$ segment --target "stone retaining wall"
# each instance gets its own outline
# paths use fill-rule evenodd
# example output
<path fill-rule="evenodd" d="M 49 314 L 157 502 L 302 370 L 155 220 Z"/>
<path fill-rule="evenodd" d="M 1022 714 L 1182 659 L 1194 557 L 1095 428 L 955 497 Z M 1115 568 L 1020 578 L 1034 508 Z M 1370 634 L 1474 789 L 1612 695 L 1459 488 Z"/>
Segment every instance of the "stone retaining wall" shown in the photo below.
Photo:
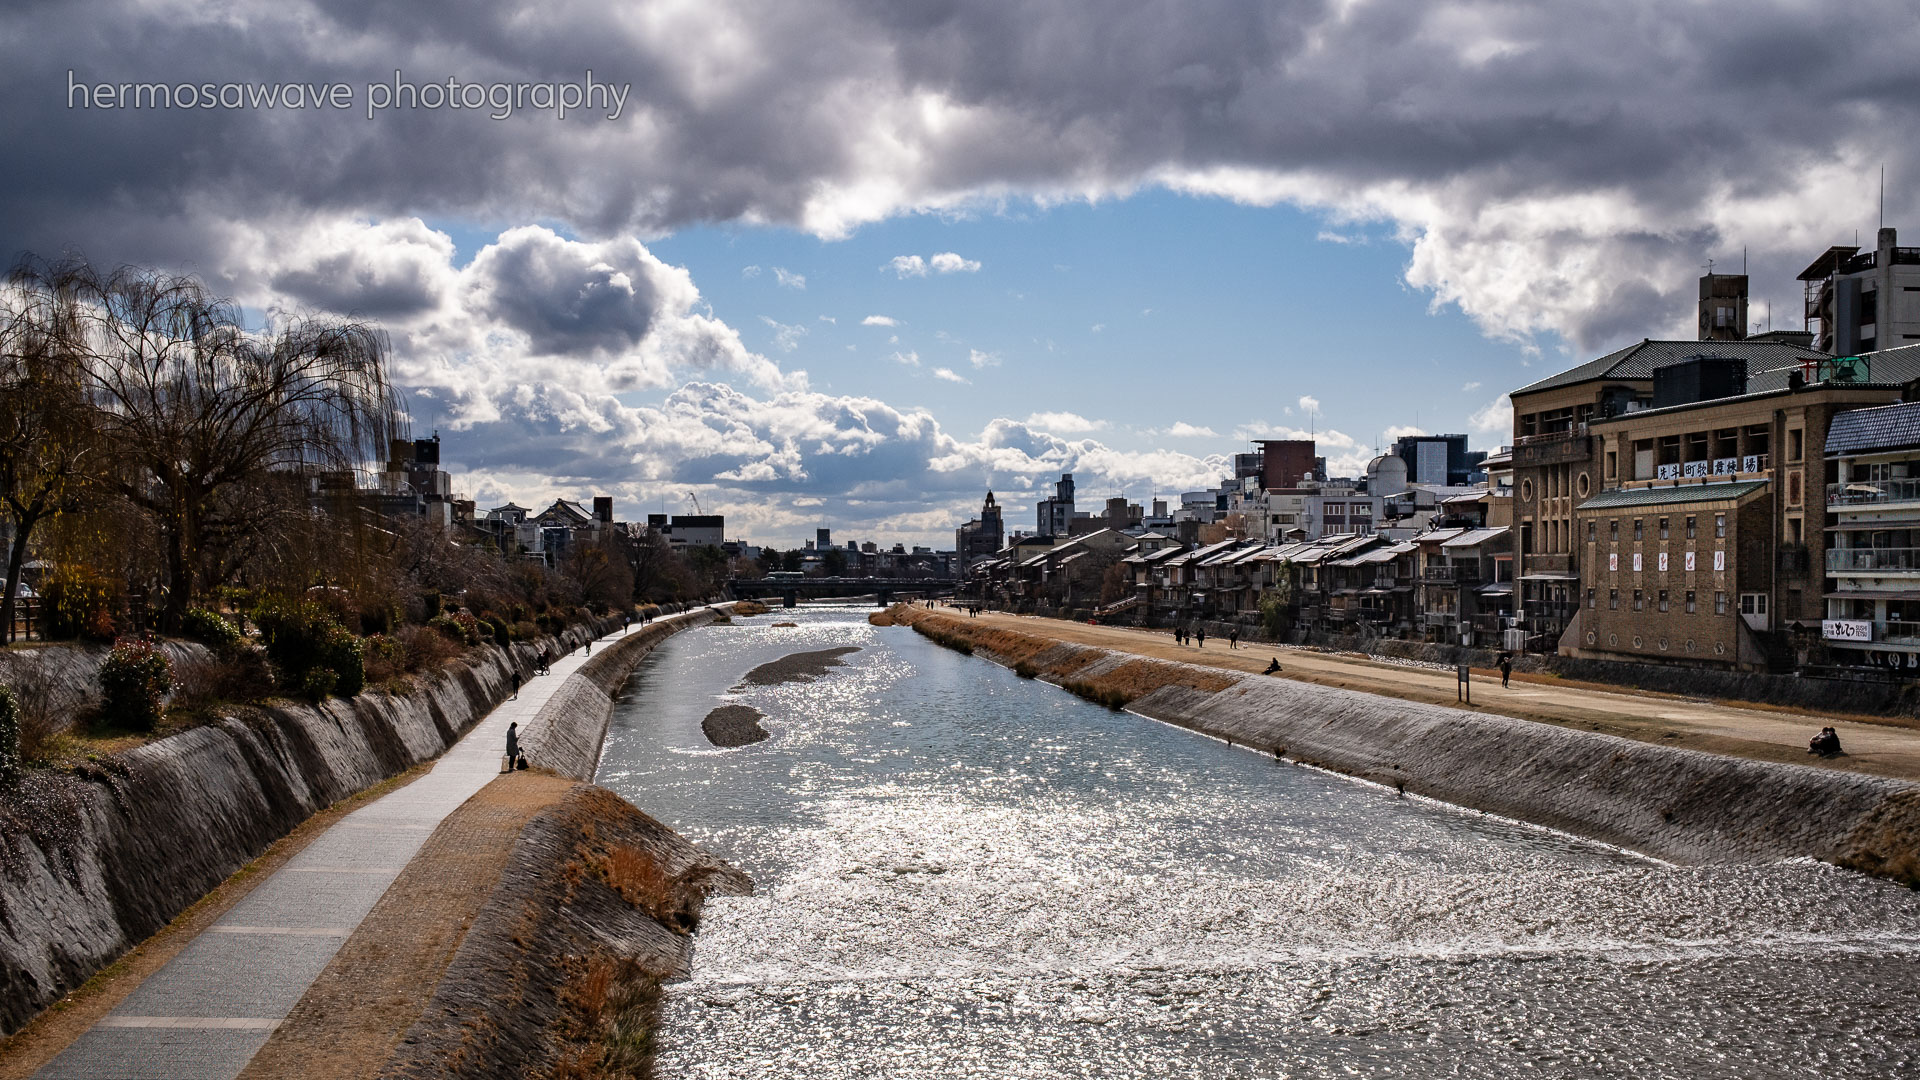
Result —
<path fill-rule="evenodd" d="M 578 780 L 590 781 L 594 777 L 613 708 L 613 698 L 636 667 L 658 643 L 677 631 L 713 621 L 714 610 L 699 611 L 670 623 L 654 623 L 631 630 L 617 641 L 605 644 L 567 678 L 520 733 L 521 744 L 530 763 Z"/>
<path fill-rule="evenodd" d="M 230 717 L 109 757 L 74 775 L 31 774 L 0 801 L 0 1033 L 10 1032 L 175 916 L 317 811 L 443 752 L 510 692 L 510 663 L 530 672 L 535 654 L 530 645 L 516 644 L 512 653 L 491 645 L 427 678 L 411 693 L 397 697 L 370 690 L 352 699 L 231 709 Z M 573 627 L 561 639 L 562 650 L 586 640 L 587 627 Z"/>

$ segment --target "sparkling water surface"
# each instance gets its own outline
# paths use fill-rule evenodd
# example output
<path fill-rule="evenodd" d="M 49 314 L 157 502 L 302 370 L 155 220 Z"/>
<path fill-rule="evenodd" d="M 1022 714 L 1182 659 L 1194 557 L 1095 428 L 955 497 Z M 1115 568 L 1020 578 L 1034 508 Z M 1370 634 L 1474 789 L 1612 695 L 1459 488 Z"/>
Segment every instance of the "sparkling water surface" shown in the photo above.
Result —
<path fill-rule="evenodd" d="M 696 939 L 693 977 L 669 990 L 658 1063 L 662 1077 L 1351 1077 L 1891 1077 L 1920 1075 L 1920 893 L 1809 861 L 1710 868 L 1679 867 L 1272 759 L 1130 714 L 1112 712 L 984 661 L 939 648 L 905 628 L 872 628 L 862 608 L 809 608 L 685 632 L 664 643 L 629 682 L 617 708 L 598 779 L 754 875 L 757 896 L 712 900 Z M 841 645 L 862 649 L 819 682 L 735 689 L 749 668 L 793 653 Z M 741 749 L 715 750 L 699 729 L 706 712 L 726 702 L 758 707 L 772 738 Z"/>

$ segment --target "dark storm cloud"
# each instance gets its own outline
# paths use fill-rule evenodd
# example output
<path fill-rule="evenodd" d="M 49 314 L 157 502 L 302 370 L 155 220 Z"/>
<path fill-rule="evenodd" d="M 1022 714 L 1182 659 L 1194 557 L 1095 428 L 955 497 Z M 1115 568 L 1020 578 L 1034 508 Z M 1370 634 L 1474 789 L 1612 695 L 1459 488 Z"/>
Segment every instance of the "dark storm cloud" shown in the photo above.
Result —
<path fill-rule="evenodd" d="M 1502 337 L 1526 341 L 1558 333 L 1583 352 L 1686 327 L 1699 263 L 1750 250 L 1756 303 L 1794 301 L 1792 275 L 1811 254 L 1872 224 L 1877 166 L 1888 166 L 1888 221 L 1920 227 L 1912 180 L 1920 174 L 1920 23 L 1908 2 L 1444 2 L 1440 0 L 989 0 L 658 4 L 444 0 L 403 4 L 235 0 L 217 5 L 106 0 L 96 3 L 13 3 L 0 12 L 0 239 L 6 247 L 192 269 L 251 305 L 325 308 L 392 321 L 408 373 L 452 423 L 502 436 L 489 455 L 507 454 L 516 420 L 529 425 L 522 463 L 567 456 L 586 475 L 782 492 L 960 491 L 1069 463 L 1118 481 L 1144 468 L 1198 476 L 1197 460 L 1132 458 L 1003 420 L 968 443 L 912 410 L 810 393 L 705 312 L 690 276 L 656 261 L 638 240 L 699 222 L 783 223 L 833 237 L 895 213 L 988 206 L 1007 197 L 1106 198 L 1152 185 L 1264 204 L 1290 201 L 1343 224 L 1375 223 L 1409 245 L 1407 280 Z M 614 81 L 633 85 L 622 118 L 393 109 L 366 119 L 366 84 L 391 81 L 397 68 L 412 82 Z M 68 70 L 82 82 L 349 83 L 357 106 L 344 111 L 70 109 Z M 705 391 L 640 412 L 612 396 L 712 370 L 746 374 L 764 398 Z M 506 231 L 467 267 L 422 220 L 496 224 Z"/>

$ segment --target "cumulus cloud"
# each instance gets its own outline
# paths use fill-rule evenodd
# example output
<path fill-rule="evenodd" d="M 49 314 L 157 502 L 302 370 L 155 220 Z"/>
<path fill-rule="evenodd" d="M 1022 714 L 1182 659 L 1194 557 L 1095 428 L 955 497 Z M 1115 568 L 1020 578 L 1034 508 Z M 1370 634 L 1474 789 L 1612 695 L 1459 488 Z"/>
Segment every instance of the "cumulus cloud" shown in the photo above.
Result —
<path fill-rule="evenodd" d="M 944 381 L 962 384 L 970 384 L 970 380 L 945 367 L 937 367 L 932 370 L 931 374 L 937 379 Z"/>
<path fill-rule="evenodd" d="M 891 317 L 877 314 L 865 317 L 862 321 L 862 325 L 867 326 L 894 327 L 899 325 L 898 321 Z"/>
<path fill-rule="evenodd" d="M 771 12 L 726 1 L 612 17 L 595 5 L 562 5 L 529 30 L 518 2 L 477 0 L 451 19 L 433 3 L 377 20 L 364 7 L 235 0 L 204 10 L 135 0 L 103 0 L 78 21 L 57 4 L 13 4 L 0 14 L 0 129 L 10 145 L 52 150 L 4 180 L 0 233 L 41 253 L 76 247 L 101 257 L 230 271 L 228 224 L 289 215 L 549 222 L 580 239 L 659 234 L 698 222 L 787 224 L 832 238 L 897 214 L 964 212 L 1024 197 L 1041 204 L 1120 197 L 1152 187 L 1319 212 L 1332 235 L 1366 234 L 1408 245 L 1406 282 L 1468 313 L 1488 334 L 1525 341 L 1554 332 L 1583 348 L 1687 323 L 1693 279 L 1704 256 L 1750 246 L 1756 282 L 1774 281 L 1784 304 L 1799 263 L 1870 221 L 1878 164 L 1897 177 L 1920 173 L 1920 100 L 1898 73 L 1920 45 L 1920 28 L 1898 0 L 1839 5 L 1632 1 L 1583 5 L 1495 5 L 1466 0 L 1250 5 L 1231 0 L 1070 0 L 1038 10 L 1013 0 L 918 9 L 799 0 Z M 576 79 L 585 66 L 634 84 L 622 119 L 488 118 L 486 111 L 286 112 L 69 109 L 65 75 L 175 81 L 390 81 L 397 66 L 416 78 Z M 974 262 L 952 252 L 902 257 L 919 275 Z M 1896 185 L 1887 219 L 1910 219 L 1920 201 Z"/>
<path fill-rule="evenodd" d="M 1109 425 L 1103 420 L 1092 420 L 1071 412 L 1038 412 L 1029 416 L 1024 423 L 1029 427 L 1043 429 L 1069 434 L 1081 434 L 1105 429 Z"/>
<path fill-rule="evenodd" d="M 977 349 L 969 349 L 969 362 L 976 369 L 983 369 L 991 367 L 999 367 L 1002 363 L 1002 358 L 996 354 L 982 351 Z"/>
<path fill-rule="evenodd" d="M 966 259 L 954 252 L 945 252 L 933 255 L 927 264 L 934 272 L 944 274 L 977 272 L 981 267 L 981 261 Z"/>
<path fill-rule="evenodd" d="M 1504 394 L 1472 413 L 1468 423 L 1472 431 L 1498 443 L 1511 435 L 1513 428 L 1513 412 L 1511 400 Z"/>
<path fill-rule="evenodd" d="M 1212 428 L 1188 423 L 1184 421 L 1179 421 L 1168 427 L 1163 433 L 1166 437 L 1179 438 L 1218 438 L 1217 434 Z"/>
<path fill-rule="evenodd" d="M 1303 395 L 1297 399 L 1298 406 L 1301 411 L 1309 413 L 1317 412 L 1320 408 L 1320 403 L 1318 399 L 1310 395 Z"/>
<path fill-rule="evenodd" d="M 786 270 L 782 267 L 774 267 L 773 270 L 778 286 L 799 290 L 805 290 L 807 281 L 806 276 Z"/>
<path fill-rule="evenodd" d="M 927 261 L 919 255 L 902 255 L 893 257 L 884 269 L 891 269 L 899 278 L 916 277 L 925 277 L 928 271 Z"/>

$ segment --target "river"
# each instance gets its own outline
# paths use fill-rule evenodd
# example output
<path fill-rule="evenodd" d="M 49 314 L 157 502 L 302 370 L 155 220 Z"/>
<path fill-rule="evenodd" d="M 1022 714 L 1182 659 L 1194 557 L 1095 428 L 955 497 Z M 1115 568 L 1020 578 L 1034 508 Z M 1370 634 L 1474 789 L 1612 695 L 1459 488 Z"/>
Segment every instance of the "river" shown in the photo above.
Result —
<path fill-rule="evenodd" d="M 1684 868 L 1283 762 L 1130 714 L 1112 712 L 983 660 L 941 649 L 905 628 L 868 626 L 865 608 L 805 608 L 673 636 L 638 669 L 618 703 L 598 780 L 753 875 L 758 895 L 711 901 L 695 944 L 694 976 L 667 993 L 658 1061 L 661 1077 L 1350 1077 L 1893 1077 L 1920 1071 L 1920 893 L 1813 862 Z M 841 644 L 861 649 L 819 681 L 731 690 L 758 663 Z M 773 737 L 742 749 L 714 750 L 699 727 L 709 709 L 733 701 L 759 708 Z"/>

